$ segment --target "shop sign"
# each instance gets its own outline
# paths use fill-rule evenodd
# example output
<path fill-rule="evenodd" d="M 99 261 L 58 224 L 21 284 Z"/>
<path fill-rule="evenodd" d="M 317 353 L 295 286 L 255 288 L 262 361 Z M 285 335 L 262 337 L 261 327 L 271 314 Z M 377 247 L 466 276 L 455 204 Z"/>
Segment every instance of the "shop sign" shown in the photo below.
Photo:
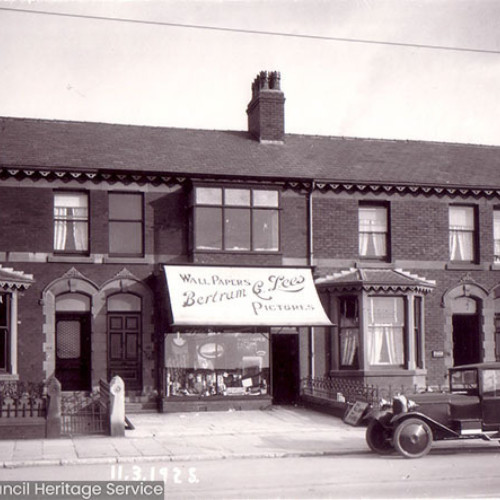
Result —
<path fill-rule="evenodd" d="M 236 326 L 327 326 L 331 324 L 323 309 L 316 291 L 310 268 L 263 268 L 196 266 L 164 266 L 174 325 L 197 326 L 225 325 Z"/>

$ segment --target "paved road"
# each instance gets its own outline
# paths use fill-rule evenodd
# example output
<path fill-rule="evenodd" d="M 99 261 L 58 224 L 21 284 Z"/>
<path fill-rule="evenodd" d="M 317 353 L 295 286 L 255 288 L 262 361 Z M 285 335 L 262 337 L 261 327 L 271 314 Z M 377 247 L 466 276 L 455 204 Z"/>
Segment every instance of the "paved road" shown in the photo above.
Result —
<path fill-rule="evenodd" d="M 37 480 L 56 479 L 60 481 L 79 480 L 99 480 L 106 481 L 155 479 L 164 481 L 166 488 L 165 498 L 170 500 L 197 499 L 284 499 L 351 498 L 355 499 L 404 498 L 500 498 L 500 449 L 485 445 L 462 450 L 448 446 L 435 447 L 426 458 L 411 460 L 396 456 L 380 457 L 367 451 L 358 451 L 335 456 L 201 460 L 173 462 L 158 461 L 123 464 L 103 464 L 2 469 L 0 475 L 1 480 Z"/>

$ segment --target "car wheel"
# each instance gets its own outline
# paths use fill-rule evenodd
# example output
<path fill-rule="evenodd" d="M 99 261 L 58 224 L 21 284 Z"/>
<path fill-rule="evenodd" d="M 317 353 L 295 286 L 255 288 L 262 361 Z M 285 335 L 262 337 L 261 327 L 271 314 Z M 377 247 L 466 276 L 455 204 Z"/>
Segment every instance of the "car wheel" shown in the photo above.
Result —
<path fill-rule="evenodd" d="M 432 430 L 426 422 L 417 418 L 410 418 L 400 423 L 396 428 L 394 434 L 393 443 L 396 450 L 402 455 L 407 458 L 418 458 L 427 454 L 431 448 L 433 440 L 433 435 Z"/>
<path fill-rule="evenodd" d="M 391 439 L 391 430 L 383 426 L 380 421 L 373 419 L 368 425 L 366 432 L 366 441 L 371 450 L 381 455 L 386 455 L 392 453 L 394 450 Z"/>

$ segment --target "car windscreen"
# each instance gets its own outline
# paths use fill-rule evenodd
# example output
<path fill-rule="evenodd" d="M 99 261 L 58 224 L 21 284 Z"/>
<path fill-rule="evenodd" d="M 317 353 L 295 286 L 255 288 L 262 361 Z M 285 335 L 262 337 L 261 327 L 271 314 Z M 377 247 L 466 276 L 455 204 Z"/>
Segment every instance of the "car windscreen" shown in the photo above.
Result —
<path fill-rule="evenodd" d="M 489 397 L 495 397 L 500 396 L 500 369 L 484 369 L 481 374 L 482 382 L 482 391 L 484 396 Z"/>
<path fill-rule="evenodd" d="M 462 370 L 450 370 L 450 384 L 451 392 L 457 393 L 461 393 L 476 394 L 478 391 L 478 384 L 477 369 L 466 369 Z"/>

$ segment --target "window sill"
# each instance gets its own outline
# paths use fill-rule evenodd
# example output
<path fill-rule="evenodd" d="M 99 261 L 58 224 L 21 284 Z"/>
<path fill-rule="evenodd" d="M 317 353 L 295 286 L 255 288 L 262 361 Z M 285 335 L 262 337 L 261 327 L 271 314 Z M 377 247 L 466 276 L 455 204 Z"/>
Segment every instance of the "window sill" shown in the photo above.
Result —
<path fill-rule="evenodd" d="M 103 258 L 102 262 L 112 264 L 147 264 L 154 263 L 152 259 L 144 256 L 142 257 L 118 257 L 108 256 Z"/>
<path fill-rule="evenodd" d="M 484 270 L 485 272 L 489 268 L 488 264 L 481 264 L 469 263 L 463 262 L 465 263 L 453 262 L 448 262 L 445 266 L 446 271 L 447 270 L 457 270 L 461 271 L 468 270 L 474 270 L 479 271 Z M 500 270 L 500 265 L 499 268 Z"/>
<path fill-rule="evenodd" d="M 500 261 L 499 263 L 495 263 L 491 264 L 490 269 L 491 270 L 496 271 L 500 271 Z"/>
<path fill-rule="evenodd" d="M 0 382 L 3 381 L 15 381 L 19 380 L 19 375 L 17 375 L 6 373 L 0 373 Z"/>
<path fill-rule="evenodd" d="M 410 377 L 418 375 L 425 375 L 428 371 L 424 369 L 411 369 L 392 367 L 394 368 L 384 367 L 379 368 L 371 368 L 363 370 L 333 370 L 329 372 L 329 376 L 339 378 L 363 377 L 374 376 L 404 376 Z"/>
<path fill-rule="evenodd" d="M 90 256 L 82 255 L 67 255 L 53 254 L 47 256 L 47 262 L 76 263 L 94 263 L 94 258 Z"/>

